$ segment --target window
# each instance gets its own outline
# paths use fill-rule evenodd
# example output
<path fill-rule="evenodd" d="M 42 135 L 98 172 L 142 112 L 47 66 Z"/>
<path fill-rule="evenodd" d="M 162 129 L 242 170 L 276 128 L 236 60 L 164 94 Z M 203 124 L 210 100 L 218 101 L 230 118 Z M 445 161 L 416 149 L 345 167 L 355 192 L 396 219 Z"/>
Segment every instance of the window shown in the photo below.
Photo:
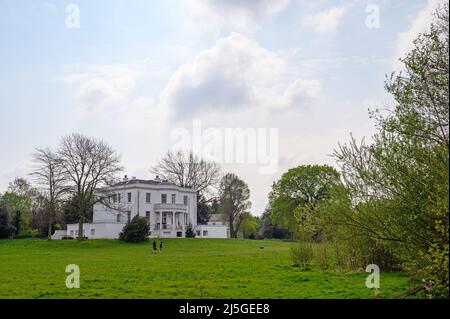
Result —
<path fill-rule="evenodd" d="M 118 201 L 120 204 L 121 200 L 121 195 L 119 192 L 118 197 Z"/>
<path fill-rule="evenodd" d="M 166 202 L 167 204 L 167 194 L 161 194 L 161 203 L 165 204 Z"/>
<path fill-rule="evenodd" d="M 208 236 L 208 232 L 209 231 L 205 230 L 203 232 L 203 237 L 207 237 Z"/>
<path fill-rule="evenodd" d="M 200 231 L 196 231 L 197 236 L 200 236 L 201 232 L 200 234 Z"/>
<path fill-rule="evenodd" d="M 116 221 L 120 223 L 121 221 L 121 215 L 119 214 L 117 214 L 116 219 Z"/>
<path fill-rule="evenodd" d="M 95 236 L 95 229 L 91 229 L 91 236 Z"/>
<path fill-rule="evenodd" d="M 163 213 L 162 216 L 162 224 L 166 224 L 167 220 L 167 218 L 166 213 Z"/>
<path fill-rule="evenodd" d="M 128 197 L 128 203 L 131 203 L 131 199 L 132 195 L 130 191 L 127 195 Z"/>
<path fill-rule="evenodd" d="M 74 236 L 74 230 L 71 230 L 70 232 L 70 236 Z"/>
<path fill-rule="evenodd" d="M 183 201 L 184 205 L 188 205 L 188 196 L 185 195 L 183 198 Z"/>
<path fill-rule="evenodd" d="M 150 211 L 146 211 L 146 217 L 150 224 Z"/>
<path fill-rule="evenodd" d="M 113 196 L 113 203 L 116 203 L 117 201 L 117 195 L 113 195 L 112 198 Z"/>
<path fill-rule="evenodd" d="M 79 232 L 77 229 L 75 232 L 76 237 L 77 235 L 78 237 Z"/>
<path fill-rule="evenodd" d="M 127 216 L 128 224 L 131 220 L 131 213 L 129 210 L 127 213 Z"/>
<path fill-rule="evenodd" d="M 172 194 L 171 196 L 171 200 L 172 204 L 175 204 L 176 202 L 176 194 Z"/>
<path fill-rule="evenodd" d="M 149 203 L 151 202 L 151 193 L 146 193 L 146 202 Z"/>

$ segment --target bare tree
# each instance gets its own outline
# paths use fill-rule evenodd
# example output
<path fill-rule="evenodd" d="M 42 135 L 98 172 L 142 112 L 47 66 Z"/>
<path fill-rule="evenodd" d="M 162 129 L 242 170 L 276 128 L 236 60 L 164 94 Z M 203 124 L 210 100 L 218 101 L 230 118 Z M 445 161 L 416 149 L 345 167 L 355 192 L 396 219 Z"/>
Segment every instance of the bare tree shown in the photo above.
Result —
<path fill-rule="evenodd" d="M 236 238 L 239 226 L 240 216 L 246 212 L 251 207 L 251 203 L 249 200 L 250 196 L 250 192 L 247 184 L 237 176 L 231 173 L 228 173 L 222 178 L 219 189 L 220 209 L 229 225 L 230 233 L 230 237 Z"/>
<path fill-rule="evenodd" d="M 218 164 L 212 161 L 207 161 L 202 159 L 190 152 L 185 152 L 181 151 L 173 152 L 169 151 L 151 171 L 163 178 L 181 187 L 186 187 L 194 189 L 200 194 L 204 195 L 216 187 L 219 182 L 220 176 L 220 168 Z"/>
<path fill-rule="evenodd" d="M 96 140 L 76 133 L 61 138 L 58 154 L 61 160 L 61 164 L 65 173 L 71 183 L 71 191 L 78 200 L 78 205 L 80 218 L 79 220 L 78 239 L 83 240 L 83 222 L 85 219 L 88 208 L 105 198 L 105 194 L 108 190 L 116 181 L 116 175 L 124 169 L 120 165 L 120 156 L 105 142 Z"/>
<path fill-rule="evenodd" d="M 33 155 L 33 161 L 34 167 L 31 174 L 42 188 L 41 194 L 44 199 L 44 202 L 48 210 L 48 240 L 51 240 L 51 235 L 52 225 L 56 217 L 56 212 L 60 203 L 60 201 L 67 190 L 66 184 L 67 176 L 64 171 L 61 159 L 54 152 L 47 148 L 45 149 L 38 148 Z"/>

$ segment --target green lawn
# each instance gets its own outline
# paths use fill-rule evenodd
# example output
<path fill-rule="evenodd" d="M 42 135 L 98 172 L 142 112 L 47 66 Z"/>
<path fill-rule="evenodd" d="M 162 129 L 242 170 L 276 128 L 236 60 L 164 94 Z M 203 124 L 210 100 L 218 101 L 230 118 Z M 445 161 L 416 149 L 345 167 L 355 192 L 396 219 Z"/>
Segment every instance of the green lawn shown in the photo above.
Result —
<path fill-rule="evenodd" d="M 297 267 L 293 267 L 289 257 L 289 249 L 293 243 L 268 240 L 261 241 L 225 239 L 183 239 L 164 239 L 164 252 L 160 255 L 151 255 L 151 243 L 139 244 L 128 244 L 110 240 L 69 241 L 21 240 L 0 240 L 0 298 L 296 298 L 374 298 L 373 292 L 365 287 L 366 273 L 345 273 L 321 270 L 314 267 L 310 270 L 304 271 Z M 385 298 L 397 295 L 407 289 L 407 278 L 404 274 L 381 273 L 381 296 Z M 67 289 L 65 285 L 66 274 L 65 267 L 69 264 L 77 264 L 80 268 L 81 287 L 77 289 Z"/>

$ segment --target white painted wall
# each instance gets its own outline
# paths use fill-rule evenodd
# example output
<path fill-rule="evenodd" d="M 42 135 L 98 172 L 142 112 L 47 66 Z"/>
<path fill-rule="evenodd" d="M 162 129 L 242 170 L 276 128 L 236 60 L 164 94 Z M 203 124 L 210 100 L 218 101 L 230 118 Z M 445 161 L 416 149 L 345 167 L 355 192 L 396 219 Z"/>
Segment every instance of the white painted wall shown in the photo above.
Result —
<path fill-rule="evenodd" d="M 201 238 L 228 238 L 228 227 L 223 225 L 198 225 L 196 229 L 197 235 L 196 237 Z"/>
<path fill-rule="evenodd" d="M 83 226 L 83 231 L 84 235 L 90 239 L 118 239 L 120 233 L 125 225 L 125 223 L 94 223 L 96 224 L 85 223 Z M 76 238 L 78 230 L 78 224 L 67 224 L 67 235 Z M 91 232 L 94 228 L 94 234 Z"/>

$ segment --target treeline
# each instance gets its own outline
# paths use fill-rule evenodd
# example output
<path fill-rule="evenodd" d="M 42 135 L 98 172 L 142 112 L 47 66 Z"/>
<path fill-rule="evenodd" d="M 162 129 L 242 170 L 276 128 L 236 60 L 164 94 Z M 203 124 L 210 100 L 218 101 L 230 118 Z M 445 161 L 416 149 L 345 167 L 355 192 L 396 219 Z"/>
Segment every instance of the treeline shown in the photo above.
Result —
<path fill-rule="evenodd" d="M 443 5 L 435 14 L 435 18 L 428 32 L 420 35 L 414 42 L 415 47 L 403 60 L 405 71 L 387 77 L 385 88 L 394 97 L 395 105 L 392 110 L 384 111 L 377 110 L 370 113 L 375 122 L 377 130 L 370 143 L 358 142 L 352 137 L 349 143 L 339 145 L 333 155 L 339 167 L 339 172 L 330 166 L 303 166 L 291 169 L 274 185 L 269 197 L 274 222 L 291 230 L 300 243 L 292 252 L 295 263 L 307 268 L 311 261 L 326 267 L 349 267 L 353 269 L 363 268 L 370 263 L 375 263 L 384 271 L 399 269 L 409 272 L 413 278 L 421 278 L 429 295 L 448 297 L 449 289 L 449 77 L 449 26 L 448 5 Z"/>
<path fill-rule="evenodd" d="M 29 237 L 46 238 L 56 230 L 65 229 L 67 224 L 79 223 L 79 214 L 78 201 L 76 197 L 69 196 L 59 203 L 58 207 L 56 207 L 54 217 L 50 212 L 47 202 L 42 192 L 27 179 L 23 178 L 17 178 L 10 183 L 6 192 L 0 195 L 0 238 L 25 238 Z M 91 205 L 86 211 L 84 218 L 85 222 L 92 221 L 93 210 Z"/>
<path fill-rule="evenodd" d="M 109 187 L 118 181 L 116 175 L 124 169 L 120 165 L 120 157 L 106 142 L 75 133 L 70 135 L 62 137 L 56 151 L 49 148 L 39 148 L 35 150 L 32 160 L 33 168 L 29 174 L 33 184 L 24 178 L 16 178 L 10 185 L 6 193 L 0 196 L 0 238 L 34 236 L 44 236 L 50 239 L 54 230 L 63 228 L 66 223 L 79 223 L 79 234 L 83 234 L 83 223 L 92 220 L 92 206 L 99 201 L 107 204 L 106 199 L 110 196 Z M 81 241 L 83 236 L 78 236 Z"/>

